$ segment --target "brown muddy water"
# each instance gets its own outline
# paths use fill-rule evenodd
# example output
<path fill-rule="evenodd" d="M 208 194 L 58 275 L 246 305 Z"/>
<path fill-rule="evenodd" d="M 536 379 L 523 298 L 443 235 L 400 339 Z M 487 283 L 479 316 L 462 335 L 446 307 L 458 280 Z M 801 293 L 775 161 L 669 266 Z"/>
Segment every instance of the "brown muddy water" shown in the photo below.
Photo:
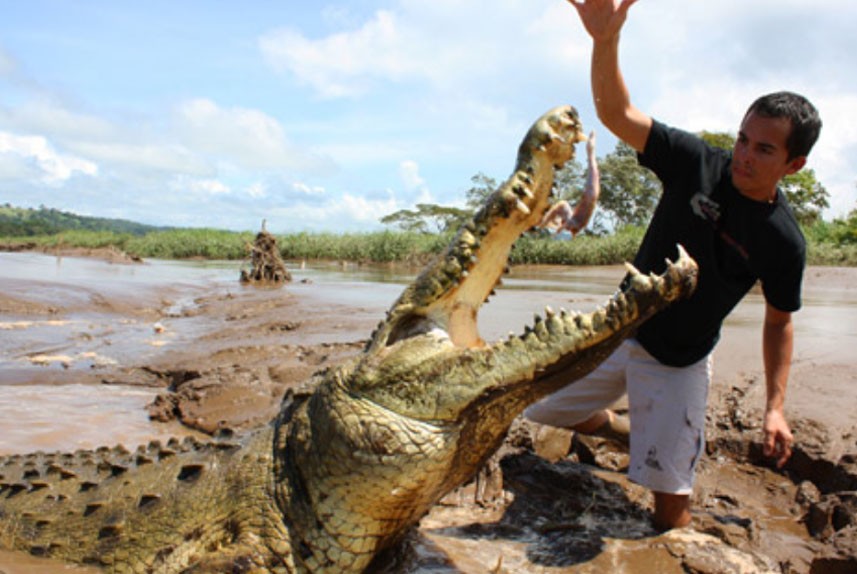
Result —
<path fill-rule="evenodd" d="M 26 253 L 0 253 L 0 454 L 91 448 L 120 442 L 128 446 L 192 432 L 177 424 L 150 422 L 145 409 L 159 390 L 143 386 L 80 384 L 103 370 L 127 364 L 148 365 L 164 353 L 194 345 L 204 335 L 222 327 L 215 318 L 196 312 L 201 299 L 242 294 L 236 262 L 194 262 L 150 261 L 136 265 L 112 264 L 100 260 Z M 795 351 L 789 395 L 789 416 L 818 421 L 845 437 L 857 437 L 857 271 L 851 269 L 809 269 L 805 278 L 804 307 L 795 317 Z M 516 267 L 480 315 L 480 332 L 490 341 L 518 331 L 546 306 L 589 311 L 610 297 L 624 274 L 622 267 L 583 267 L 536 266 Z M 304 344 L 362 340 L 418 270 L 393 266 L 287 262 L 294 279 L 283 292 L 316 306 L 345 306 L 369 326 L 365 331 L 306 332 Z M 777 558 L 811 554 L 805 543 L 807 537 L 780 498 L 770 497 L 770 492 L 788 492 L 781 476 L 766 469 L 709 465 L 700 474 L 713 476 L 701 495 L 715 501 L 740 499 L 753 517 Z M 476 537 L 470 545 L 451 522 L 473 529 L 474 513 L 451 518 L 443 516 L 452 510 L 440 510 L 426 520 L 437 525 L 416 549 L 430 564 L 432 551 L 426 546 L 438 545 L 455 566 L 422 566 L 408 572 L 478 572 L 505 560 L 502 572 L 578 571 L 527 566 L 532 542 L 526 533 L 517 542 L 497 541 L 492 536 Z M 761 377 L 761 325 L 765 305 L 759 291 L 750 293 L 727 320 L 716 355 L 712 404 L 728 395 L 737 384 Z M 9 573 L 85 572 L 18 555 L 0 552 L 0 570 Z M 618 547 L 628 543 L 628 526 L 646 532 L 645 518 L 625 516 L 615 533 Z M 747 407 L 762 407 L 763 394 L 758 383 L 746 392 Z M 633 547 L 642 569 L 620 571 L 645 572 L 644 564 L 661 558 Z M 606 473 L 597 489 L 608 491 L 611 482 L 623 482 L 622 475 Z M 521 516 L 520 523 L 538 522 L 539 516 Z M 491 522 L 498 518 L 487 510 L 483 520 Z M 601 517 L 614 520 L 620 508 Z"/>

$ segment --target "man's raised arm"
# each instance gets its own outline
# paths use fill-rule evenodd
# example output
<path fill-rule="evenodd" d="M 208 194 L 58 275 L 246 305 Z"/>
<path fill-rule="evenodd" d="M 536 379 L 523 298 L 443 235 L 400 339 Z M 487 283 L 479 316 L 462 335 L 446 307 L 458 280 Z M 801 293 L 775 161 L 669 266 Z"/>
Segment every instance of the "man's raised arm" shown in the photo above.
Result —
<path fill-rule="evenodd" d="M 591 67 L 591 82 L 595 106 L 600 120 L 613 134 L 636 150 L 641 152 L 645 146 L 652 124 L 652 119 L 637 108 L 631 103 L 630 96 L 619 66 L 619 45 L 620 33 L 629 9 L 638 0 L 568 0 L 576 9 L 584 26 L 593 40 L 593 47 Z"/>

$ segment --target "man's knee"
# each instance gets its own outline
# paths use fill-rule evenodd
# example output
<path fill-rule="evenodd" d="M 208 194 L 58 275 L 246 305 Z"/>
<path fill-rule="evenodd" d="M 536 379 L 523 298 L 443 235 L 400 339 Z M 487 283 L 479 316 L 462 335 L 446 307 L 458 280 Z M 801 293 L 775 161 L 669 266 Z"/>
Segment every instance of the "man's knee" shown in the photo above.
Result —
<path fill-rule="evenodd" d="M 691 521 L 690 506 L 690 496 L 670 493 L 654 492 L 655 506 L 654 516 L 653 520 L 656 528 L 663 531 L 683 527 L 689 525 Z"/>

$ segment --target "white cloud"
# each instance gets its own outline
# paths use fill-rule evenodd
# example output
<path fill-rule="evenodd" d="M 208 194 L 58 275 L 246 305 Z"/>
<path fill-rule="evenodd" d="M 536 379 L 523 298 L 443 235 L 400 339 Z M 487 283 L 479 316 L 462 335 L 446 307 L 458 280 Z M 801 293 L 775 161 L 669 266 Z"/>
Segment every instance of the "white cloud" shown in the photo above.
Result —
<path fill-rule="evenodd" d="M 309 196 L 319 196 L 325 194 L 325 189 L 320 186 L 313 186 L 300 182 L 296 182 L 291 185 L 293 190 L 301 194 Z"/>
<path fill-rule="evenodd" d="M 408 50 L 403 50 L 409 40 L 403 35 L 396 17 L 392 12 L 382 10 L 357 30 L 333 34 L 320 40 L 307 39 L 301 32 L 291 29 L 283 29 L 271 32 L 259 39 L 259 47 L 270 63 L 277 69 L 290 71 L 303 83 L 310 85 L 324 97 L 340 97 L 358 94 L 366 91 L 366 79 L 374 77 L 397 78 L 413 73 L 415 62 L 407 57 Z"/>
<path fill-rule="evenodd" d="M 14 108 L 0 109 L 0 126 L 40 134 L 52 141 L 60 142 L 68 151 L 108 166 L 105 171 L 133 170 L 135 177 L 150 177 L 153 172 L 199 176 L 213 175 L 219 171 L 252 170 L 317 172 L 332 166 L 331 161 L 301 149 L 288 141 L 282 126 L 275 118 L 258 110 L 243 107 L 223 108 L 210 99 L 198 98 L 184 101 L 175 108 L 169 124 L 152 117 L 135 118 L 133 123 L 124 118 L 109 119 L 72 110 L 55 101 L 39 97 Z"/>
<path fill-rule="evenodd" d="M 94 163 L 85 159 L 71 155 L 58 153 L 43 136 L 23 136 L 5 132 L 0 132 L 0 153 L 5 156 L 6 169 L 10 170 L 9 164 L 17 158 L 23 161 L 30 162 L 38 168 L 40 181 L 48 185 L 57 185 L 71 178 L 77 173 L 84 175 L 93 176 L 98 173 L 98 166 Z"/>
<path fill-rule="evenodd" d="M 39 180 L 40 174 L 38 168 L 32 165 L 32 162 L 27 161 L 19 155 L 0 152 L 0 182 L 8 181 L 14 183 L 23 182 L 27 182 L 31 180 Z"/>
<path fill-rule="evenodd" d="M 317 170 L 329 162 L 302 150 L 288 142 L 281 124 L 274 118 L 258 110 L 240 107 L 222 108 L 210 99 L 199 98 L 183 102 L 177 109 L 175 119 L 177 132 L 188 147 L 242 168 L 253 169 L 294 169 Z"/>
<path fill-rule="evenodd" d="M 189 193 L 195 196 L 209 197 L 227 195 L 231 193 L 230 187 L 223 182 L 216 179 L 201 179 L 185 176 L 187 175 L 177 175 L 170 183 L 170 189 L 181 194 Z"/>
<path fill-rule="evenodd" d="M 150 121 L 140 121 L 128 122 L 124 117 L 114 121 L 105 117 L 72 109 L 52 98 L 40 95 L 15 107 L 0 108 L 0 125 L 15 131 L 32 133 L 56 143 L 69 152 L 89 159 L 104 167 L 103 173 L 127 173 L 129 169 L 134 171 L 134 177 L 141 175 L 151 176 L 151 172 L 185 173 L 199 176 L 212 173 L 214 169 L 203 157 L 187 147 L 178 143 L 163 131 L 155 132 L 150 127 Z"/>
<path fill-rule="evenodd" d="M 419 172 L 419 165 L 413 160 L 400 161 L 399 170 L 400 177 L 404 185 L 405 191 L 409 197 L 415 197 L 414 203 L 433 203 L 434 199 L 425 181 Z"/>
<path fill-rule="evenodd" d="M 340 210 L 350 218 L 359 222 L 377 224 L 379 218 L 385 214 L 394 211 L 398 208 L 394 196 L 384 200 L 370 200 L 364 197 L 345 193 L 342 197 Z"/>
<path fill-rule="evenodd" d="M 570 22 L 568 9 L 561 11 L 555 5 L 521 0 L 504 2 L 502 6 L 488 9 L 482 4 L 443 0 L 429 3 L 401 0 L 388 9 L 378 10 L 367 19 L 346 29 L 314 39 L 293 28 L 276 29 L 262 36 L 258 42 L 260 50 L 273 68 L 290 73 L 302 84 L 310 87 L 323 99 L 362 96 L 378 84 L 416 82 L 441 92 L 472 94 L 474 88 L 479 92 L 526 90 L 526 82 L 518 82 L 530 75 L 529 66 L 537 70 L 575 60 L 584 48 L 567 42 L 568 30 L 562 24 Z M 566 19 L 555 19 L 562 11 Z"/>
<path fill-rule="evenodd" d="M 130 144 L 121 141 L 91 142 L 86 140 L 71 143 L 70 147 L 76 151 L 119 170 L 129 169 L 142 173 L 159 172 L 169 174 L 177 173 L 198 176 L 214 173 L 214 168 L 200 156 L 184 146 L 172 143 L 159 144 L 155 143 Z"/>
<path fill-rule="evenodd" d="M 251 184 L 245 188 L 245 193 L 250 197 L 254 199 L 259 199 L 267 197 L 268 193 L 268 189 L 266 185 L 260 182 L 255 183 Z"/>
<path fill-rule="evenodd" d="M 272 229 L 277 228 L 287 232 L 301 230 L 332 231 L 336 232 L 351 231 L 359 231 L 379 227 L 379 218 L 400 208 L 394 196 L 390 193 L 387 198 L 371 199 L 347 192 L 338 197 L 333 197 L 320 204 L 295 202 L 286 207 L 272 207 L 265 212 Z"/>
<path fill-rule="evenodd" d="M 399 168 L 400 176 L 404 184 L 406 189 L 411 190 L 423 188 L 425 185 L 425 181 L 419 174 L 419 166 L 414 160 L 406 160 L 401 162 Z"/>
<path fill-rule="evenodd" d="M 857 94 L 829 94 L 816 100 L 824 125 L 818 142 L 809 159 L 808 166 L 814 169 L 817 177 L 830 194 L 830 213 L 836 216 L 843 216 L 857 208 L 857 174 L 854 169 L 857 164 L 857 124 L 850 121 L 836 121 L 840 118 L 850 118 L 857 106 Z"/>
<path fill-rule="evenodd" d="M 2 113 L 3 123 L 11 129 L 33 133 L 45 134 L 53 140 L 69 143 L 76 141 L 106 141 L 120 139 L 124 137 L 110 121 L 96 115 L 74 111 L 48 97 L 40 96 L 24 102 L 13 109 Z"/>
<path fill-rule="evenodd" d="M 212 195 L 222 195 L 231 193 L 230 188 L 222 182 L 217 180 L 199 180 L 193 183 L 192 189 L 195 191 L 200 191 Z"/>

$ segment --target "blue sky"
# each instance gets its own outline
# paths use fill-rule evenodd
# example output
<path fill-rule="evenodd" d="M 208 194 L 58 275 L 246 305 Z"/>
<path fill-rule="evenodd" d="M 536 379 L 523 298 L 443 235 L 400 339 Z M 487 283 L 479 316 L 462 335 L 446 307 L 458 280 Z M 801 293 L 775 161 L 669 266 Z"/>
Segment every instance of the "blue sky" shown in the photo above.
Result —
<path fill-rule="evenodd" d="M 378 229 L 380 216 L 423 202 L 461 205 L 472 176 L 480 172 L 502 181 L 512 171 L 517 144 L 532 121 L 552 106 L 569 103 L 578 107 L 585 125 L 599 134 L 599 156 L 612 151 L 616 141 L 595 120 L 588 83 L 590 43 L 572 7 L 562 0 L 499 0 L 494 2 L 363 0 L 333 3 L 285 0 L 232 2 L 183 0 L 165 2 L 0 0 L 0 203 L 35 207 L 41 204 L 88 215 L 124 218 L 151 224 L 256 230 L 263 218 L 273 232 L 322 231 L 346 232 Z M 748 104 L 759 94 L 786 88 L 806 94 L 818 107 L 826 126 L 808 164 L 832 196 L 828 219 L 857 208 L 857 40 L 853 33 L 857 4 L 848 0 L 718 0 L 640 0 L 632 9 L 622 38 L 622 65 L 635 103 L 653 117 L 690 130 L 735 131 Z"/>

